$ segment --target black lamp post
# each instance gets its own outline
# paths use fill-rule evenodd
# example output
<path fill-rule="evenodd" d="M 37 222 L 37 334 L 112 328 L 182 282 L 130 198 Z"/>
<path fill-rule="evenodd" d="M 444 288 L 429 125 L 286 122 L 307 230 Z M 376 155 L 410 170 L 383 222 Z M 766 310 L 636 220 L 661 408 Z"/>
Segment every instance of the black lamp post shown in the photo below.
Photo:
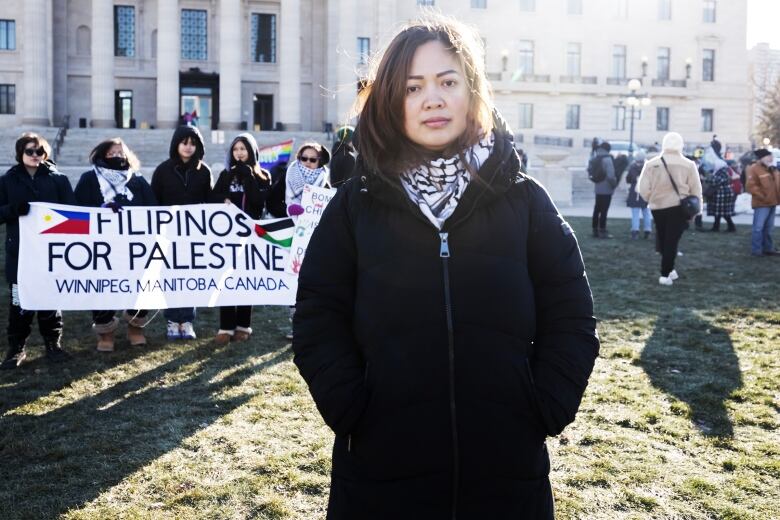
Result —
<path fill-rule="evenodd" d="M 649 95 L 645 93 L 639 93 L 638 91 L 642 86 L 641 81 L 635 78 L 628 82 L 629 95 L 625 97 L 626 104 L 630 106 L 631 110 L 630 115 L 630 135 L 628 153 L 630 159 L 633 159 L 634 126 L 635 112 L 636 107 L 641 106 L 645 107 L 651 105 L 651 99 Z"/>

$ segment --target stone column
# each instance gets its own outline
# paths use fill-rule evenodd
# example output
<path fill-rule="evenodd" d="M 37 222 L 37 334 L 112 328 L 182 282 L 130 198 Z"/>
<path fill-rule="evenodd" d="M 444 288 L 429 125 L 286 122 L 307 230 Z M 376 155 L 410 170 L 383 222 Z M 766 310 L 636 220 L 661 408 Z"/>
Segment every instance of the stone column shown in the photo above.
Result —
<path fill-rule="evenodd" d="M 355 0 L 340 0 L 339 17 L 337 69 L 336 112 L 336 118 L 333 122 L 336 127 L 347 122 L 351 110 L 357 95 L 357 83 L 358 79 L 356 71 L 359 59 L 357 47 L 357 15 L 360 11 Z M 365 36 L 370 36 L 369 30 Z"/>
<path fill-rule="evenodd" d="M 49 0 L 30 0 L 24 2 L 23 53 L 23 89 L 19 89 L 23 94 L 23 115 L 22 124 L 32 126 L 48 126 L 52 123 L 49 118 L 52 86 L 49 62 L 51 58 L 50 53 L 52 34 L 44 29 L 48 26 L 47 16 L 50 12 L 47 5 Z"/>
<path fill-rule="evenodd" d="M 301 73 L 301 37 L 300 33 L 301 13 L 300 0 L 284 0 L 281 5 L 280 40 L 278 61 L 279 65 L 279 115 L 277 120 L 283 123 L 286 130 L 299 130 L 301 126 L 300 93 Z"/>
<path fill-rule="evenodd" d="M 177 0 L 158 0 L 157 19 L 157 116 L 157 128 L 173 128 L 178 126 L 180 114 L 179 79 L 180 67 L 180 14 Z"/>
<path fill-rule="evenodd" d="M 114 66 L 114 23 L 113 2 L 108 2 L 101 0 L 92 0 L 92 10 L 91 27 L 92 31 L 91 50 L 91 123 L 93 127 L 112 128 L 116 126 L 115 115 Z"/>
<path fill-rule="evenodd" d="M 219 50 L 220 85 L 219 102 L 220 109 L 219 114 L 220 120 L 219 129 L 239 129 L 241 118 L 241 63 L 243 54 L 242 33 L 241 5 L 240 0 L 220 0 L 220 21 Z"/>

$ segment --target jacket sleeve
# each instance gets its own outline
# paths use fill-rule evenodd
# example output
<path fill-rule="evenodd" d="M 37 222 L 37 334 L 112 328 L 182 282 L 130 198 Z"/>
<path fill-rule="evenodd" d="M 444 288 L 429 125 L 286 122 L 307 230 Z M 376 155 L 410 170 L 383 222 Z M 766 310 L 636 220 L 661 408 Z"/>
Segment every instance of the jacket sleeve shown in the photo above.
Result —
<path fill-rule="evenodd" d="M 87 207 L 100 207 L 102 203 L 100 196 L 99 186 L 93 172 L 85 172 L 80 178 L 74 190 L 74 194 L 77 205 Z"/>
<path fill-rule="evenodd" d="M 155 196 L 155 199 L 159 201 L 164 199 L 164 189 L 162 175 L 163 175 L 161 167 L 163 163 L 157 166 L 152 176 L 151 184 L 151 188 Z"/>
<path fill-rule="evenodd" d="M 648 163 L 646 162 L 641 171 L 638 181 L 638 191 L 640 195 L 645 201 L 649 201 L 649 198 L 653 188 L 652 183 L 652 179 L 648 172 Z"/>
<path fill-rule="evenodd" d="M 6 177 L 0 177 L 0 223 L 6 223 L 10 220 L 17 219 L 16 209 L 12 207 L 11 201 L 9 201 L 8 191 Z"/>
<path fill-rule="evenodd" d="M 557 436 L 575 417 L 600 347 L 593 312 L 593 301 L 578 244 L 570 227 L 559 213 L 545 190 L 534 182 L 531 192 L 531 211 L 528 241 L 529 273 L 534 287 L 536 314 L 536 331 L 531 371 L 541 415 L 548 434 Z"/>
<path fill-rule="evenodd" d="M 606 174 L 606 179 L 611 187 L 615 187 L 617 184 L 617 179 L 615 171 L 614 161 L 610 155 L 605 155 L 602 159 L 602 167 Z"/>
<path fill-rule="evenodd" d="M 144 177 L 139 175 L 138 178 L 140 186 L 140 190 L 142 194 L 142 198 L 145 206 L 154 206 L 158 205 L 158 200 L 149 183 Z"/>
<path fill-rule="evenodd" d="M 220 174 L 212 190 L 208 201 L 214 203 L 222 203 L 228 196 L 229 175 L 227 171 L 223 170 Z"/>
<path fill-rule="evenodd" d="M 752 195 L 761 195 L 761 187 L 758 181 L 758 173 L 756 170 L 756 165 L 754 164 L 748 167 L 746 175 L 746 183 L 745 190 Z"/>
<path fill-rule="evenodd" d="M 56 179 L 57 179 L 57 183 L 58 199 L 59 203 L 63 204 L 76 205 L 76 200 L 74 194 L 73 189 L 69 180 L 65 175 L 58 175 Z"/>
<path fill-rule="evenodd" d="M 291 177 L 290 173 L 293 166 L 294 162 L 288 166 L 287 171 L 285 177 L 285 205 L 286 207 L 296 202 L 295 199 L 294 193 L 291 187 L 289 182 Z"/>
<path fill-rule="evenodd" d="M 700 177 L 697 169 L 695 164 L 691 164 L 689 172 L 689 179 L 690 193 L 695 196 L 699 198 L 700 202 L 703 201 L 703 190 Z"/>
<path fill-rule="evenodd" d="M 356 248 L 348 213 L 346 190 L 339 190 L 324 212 L 308 246 L 299 278 L 296 308 L 293 320 L 293 341 L 294 361 L 305 381 L 321 415 L 330 428 L 338 435 L 345 435 L 353 431 L 368 402 L 368 393 L 364 379 L 365 364 L 352 331 L 356 278 Z"/>

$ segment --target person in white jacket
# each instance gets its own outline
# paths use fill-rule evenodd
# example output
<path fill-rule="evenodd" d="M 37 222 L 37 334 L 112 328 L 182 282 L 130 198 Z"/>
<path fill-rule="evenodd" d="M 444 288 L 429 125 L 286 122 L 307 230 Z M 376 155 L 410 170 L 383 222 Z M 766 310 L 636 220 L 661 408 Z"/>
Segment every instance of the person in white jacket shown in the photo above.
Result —
<path fill-rule="evenodd" d="M 317 187 L 329 187 L 329 171 L 327 165 L 330 159 L 330 154 L 326 147 L 312 141 L 306 142 L 299 147 L 294 160 L 288 167 L 286 177 L 285 201 L 288 214 L 294 218 L 302 213 L 301 200 L 304 186 L 308 184 Z"/>

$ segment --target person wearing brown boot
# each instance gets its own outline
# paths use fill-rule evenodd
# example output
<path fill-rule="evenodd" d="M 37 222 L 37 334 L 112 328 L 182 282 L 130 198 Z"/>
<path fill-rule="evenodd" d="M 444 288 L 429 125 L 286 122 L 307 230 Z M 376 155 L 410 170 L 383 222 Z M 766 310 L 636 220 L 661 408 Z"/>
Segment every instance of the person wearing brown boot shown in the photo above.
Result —
<path fill-rule="evenodd" d="M 93 311 L 93 319 L 95 320 L 93 324 L 93 329 L 97 335 L 97 342 L 96 349 L 100 352 L 110 352 L 114 351 L 114 334 L 119 324 L 119 320 L 113 316 L 113 311 Z M 108 316 L 108 320 L 104 319 Z"/>
<path fill-rule="evenodd" d="M 144 335 L 144 328 L 147 322 L 146 311 L 124 311 L 123 317 L 127 322 L 127 335 L 128 341 L 131 346 L 142 346 L 146 345 L 146 339 Z"/>

